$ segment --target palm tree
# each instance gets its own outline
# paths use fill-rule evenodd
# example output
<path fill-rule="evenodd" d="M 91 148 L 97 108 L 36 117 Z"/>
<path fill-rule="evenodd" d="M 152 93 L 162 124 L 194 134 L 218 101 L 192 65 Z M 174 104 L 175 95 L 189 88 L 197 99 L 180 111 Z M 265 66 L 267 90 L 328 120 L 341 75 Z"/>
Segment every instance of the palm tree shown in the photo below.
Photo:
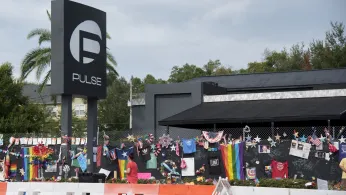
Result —
<path fill-rule="evenodd" d="M 24 58 L 21 65 L 21 80 L 25 80 L 30 73 L 34 70 L 36 70 L 36 76 L 37 80 L 41 79 L 42 75 L 46 70 L 50 69 L 51 63 L 51 46 L 42 46 L 42 43 L 51 43 L 51 33 L 50 29 L 45 29 L 39 28 L 33 30 L 27 35 L 27 39 L 32 39 L 30 38 L 38 37 L 38 41 L 39 47 L 35 48 L 27 53 Z M 108 72 L 111 72 L 118 76 L 118 74 L 115 68 L 117 66 L 117 62 L 115 60 L 113 55 L 109 51 L 107 47 L 107 62 L 106 67 Z M 51 70 L 49 70 L 44 77 L 43 81 L 40 85 L 39 92 L 42 92 L 43 88 L 47 84 L 51 77 Z M 47 9 L 47 16 L 51 22 L 51 15 Z M 107 39 L 111 39 L 111 38 L 107 32 Z"/>

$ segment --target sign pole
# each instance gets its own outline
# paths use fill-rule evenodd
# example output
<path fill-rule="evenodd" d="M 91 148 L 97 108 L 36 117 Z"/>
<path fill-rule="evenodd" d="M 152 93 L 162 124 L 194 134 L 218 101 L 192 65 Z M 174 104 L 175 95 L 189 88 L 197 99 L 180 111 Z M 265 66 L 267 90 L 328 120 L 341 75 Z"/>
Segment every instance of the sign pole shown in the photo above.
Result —
<path fill-rule="evenodd" d="M 62 95 L 61 98 L 62 98 L 61 117 L 61 133 L 62 137 L 61 152 L 61 159 L 64 164 L 70 165 L 71 164 L 71 160 L 69 152 L 70 151 L 72 132 L 72 95 Z M 63 139 L 66 135 L 67 139 Z M 64 166 L 63 164 L 61 165 Z"/>
<path fill-rule="evenodd" d="M 97 98 L 93 98 L 89 97 L 88 99 L 87 106 L 87 161 L 88 169 L 87 167 L 88 172 L 92 173 L 96 170 L 95 169 L 94 155 L 96 159 L 96 150 L 94 154 L 94 147 L 96 147 L 97 137 L 97 133 L 98 129 L 97 124 Z"/>

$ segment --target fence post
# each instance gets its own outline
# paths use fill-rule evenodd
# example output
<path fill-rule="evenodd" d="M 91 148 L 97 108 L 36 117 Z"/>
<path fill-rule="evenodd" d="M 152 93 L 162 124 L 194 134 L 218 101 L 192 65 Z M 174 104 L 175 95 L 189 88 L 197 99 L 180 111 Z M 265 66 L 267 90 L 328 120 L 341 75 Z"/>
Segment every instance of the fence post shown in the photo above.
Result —
<path fill-rule="evenodd" d="M 170 134 L 169 130 L 169 126 L 167 126 L 166 133 L 167 134 L 169 135 Z"/>
<path fill-rule="evenodd" d="M 271 136 L 273 140 L 275 135 L 273 134 L 275 133 L 274 130 L 275 132 L 274 122 L 271 122 L 271 132 L 272 136 Z"/>

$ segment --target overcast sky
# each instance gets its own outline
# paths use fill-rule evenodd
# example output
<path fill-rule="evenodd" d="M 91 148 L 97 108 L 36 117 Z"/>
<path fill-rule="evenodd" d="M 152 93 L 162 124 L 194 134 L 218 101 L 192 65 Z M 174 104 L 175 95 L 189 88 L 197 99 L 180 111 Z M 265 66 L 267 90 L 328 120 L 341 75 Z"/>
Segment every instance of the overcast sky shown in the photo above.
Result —
<path fill-rule="evenodd" d="M 346 0 L 340 0 L 76 0 L 107 12 L 107 31 L 113 38 L 107 44 L 116 58 L 118 65 L 117 69 L 120 75 L 128 78 L 132 75 L 143 78 L 147 74 L 152 74 L 156 77 L 167 79 L 170 73 L 172 66 L 190 63 L 201 66 L 211 59 L 220 59 L 223 64 L 230 66 L 234 69 L 245 68 L 248 62 L 261 60 L 264 49 L 268 48 L 272 50 L 290 46 L 295 43 L 303 41 L 307 43 L 314 39 L 323 39 L 326 31 L 330 29 L 329 21 L 341 21 L 346 23 Z M 15 76 L 19 75 L 20 63 L 26 52 L 38 46 L 37 40 L 26 40 L 27 33 L 33 28 L 51 28 L 45 10 L 50 8 L 50 0 L 3 0 L 0 7 L 0 22 L 2 26 L 0 32 L 0 62 L 10 61 L 15 66 Z M 36 81 L 35 75 L 31 75 L 29 81 Z"/>

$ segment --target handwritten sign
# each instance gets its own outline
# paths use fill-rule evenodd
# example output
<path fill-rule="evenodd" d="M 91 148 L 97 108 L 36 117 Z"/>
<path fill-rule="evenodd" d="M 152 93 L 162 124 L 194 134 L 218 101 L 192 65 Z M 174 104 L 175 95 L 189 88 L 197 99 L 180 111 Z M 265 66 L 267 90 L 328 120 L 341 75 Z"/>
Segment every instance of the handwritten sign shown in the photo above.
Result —
<path fill-rule="evenodd" d="M 151 173 L 138 173 L 137 177 L 138 175 L 138 179 L 150 179 L 151 177 Z"/>

